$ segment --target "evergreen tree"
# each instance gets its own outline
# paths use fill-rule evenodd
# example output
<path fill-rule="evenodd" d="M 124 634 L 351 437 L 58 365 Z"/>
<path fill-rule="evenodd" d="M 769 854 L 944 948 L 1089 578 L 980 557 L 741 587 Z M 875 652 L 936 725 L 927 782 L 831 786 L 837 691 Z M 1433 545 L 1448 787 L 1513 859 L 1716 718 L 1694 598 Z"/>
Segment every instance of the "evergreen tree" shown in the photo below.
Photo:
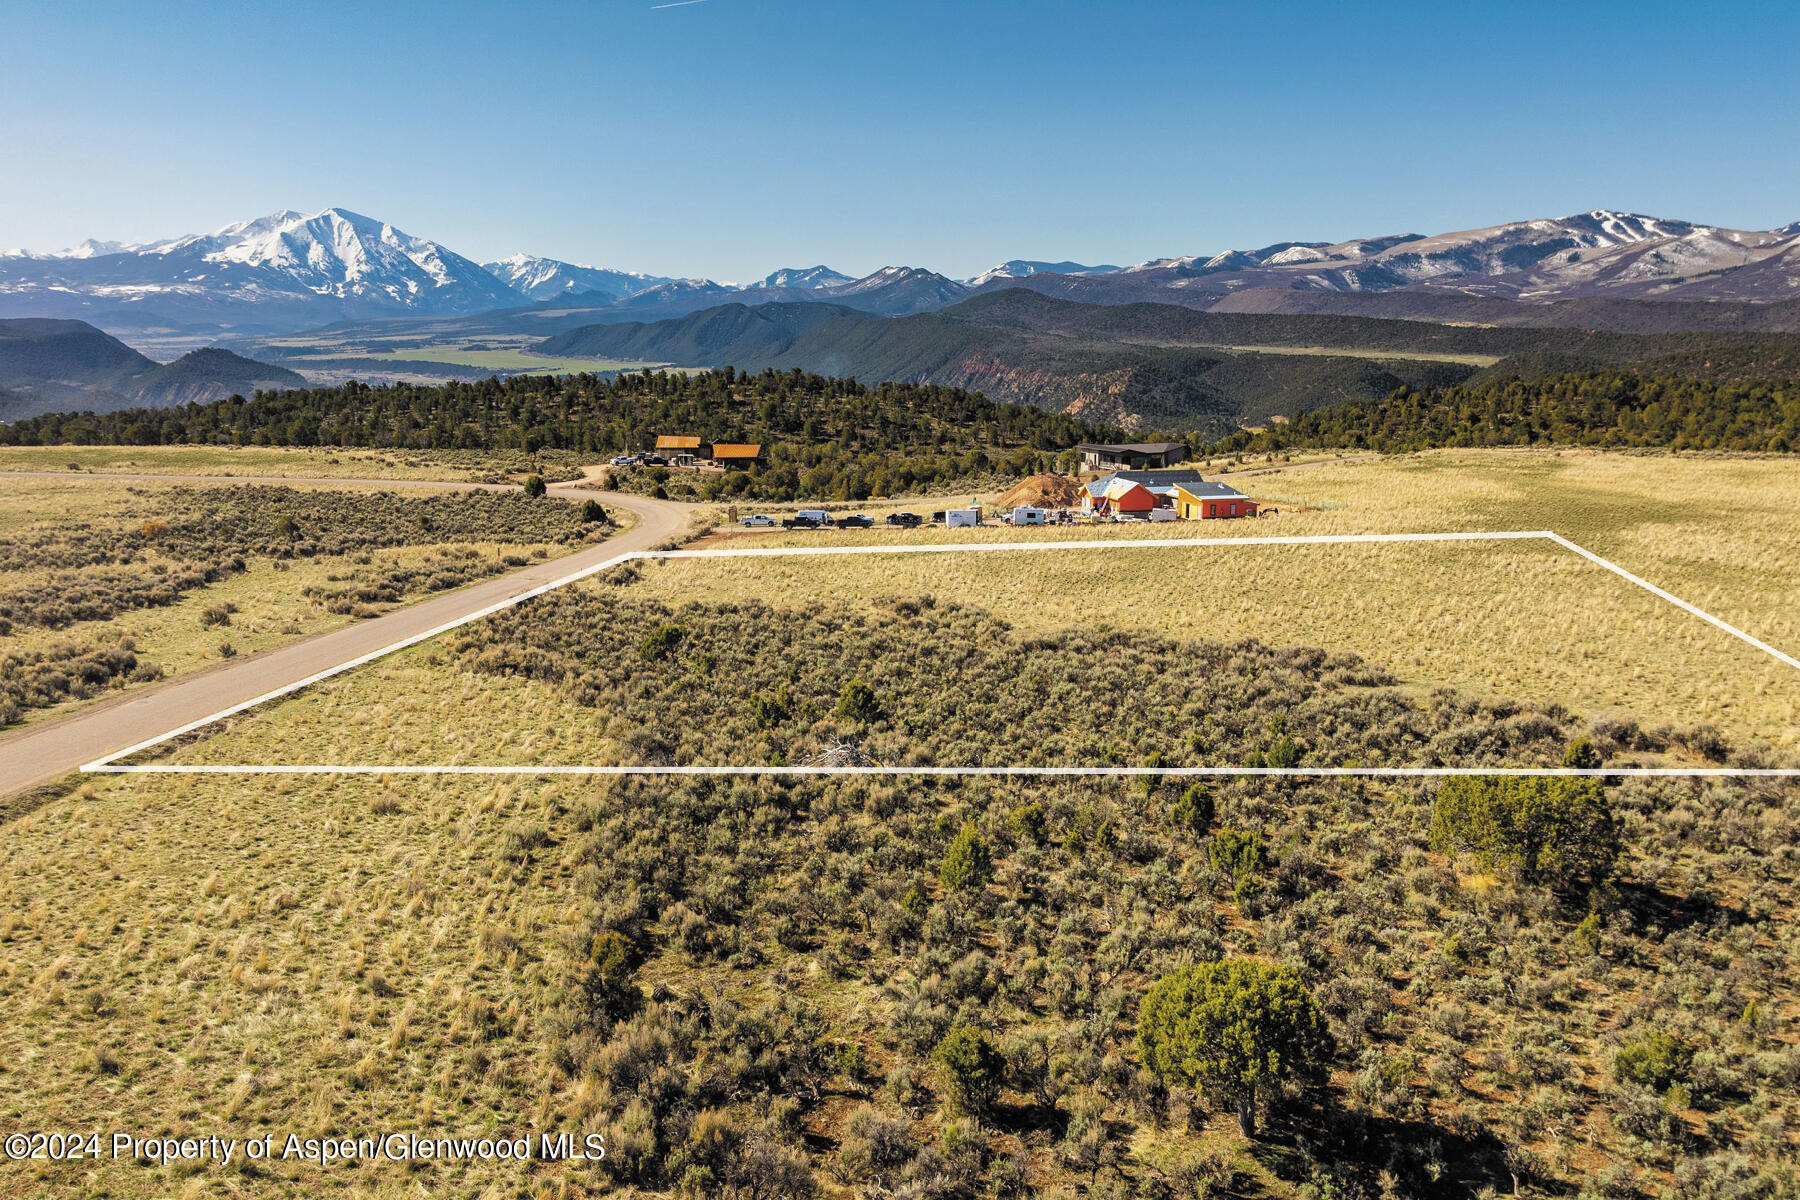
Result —
<path fill-rule="evenodd" d="M 964 1023 L 952 1028 L 936 1046 L 932 1056 L 939 1069 L 940 1088 L 946 1106 L 952 1114 L 982 1117 L 990 1113 L 998 1097 L 1004 1074 L 1004 1058 L 980 1031 Z"/>
<path fill-rule="evenodd" d="M 1322 1082 L 1332 1054 L 1332 1042 L 1323 1017 L 1311 994 L 1292 969 L 1247 958 L 1191 966 L 1157 982 L 1141 1004 L 1136 1040 L 1139 1057 L 1149 1071 L 1167 1083 L 1218 1097 L 1234 1106 L 1243 1136 L 1254 1137 L 1258 1097 Z"/>
<path fill-rule="evenodd" d="M 947 851 L 940 869 L 940 881 L 946 890 L 953 893 L 973 892 L 983 888 L 993 876 L 993 864 L 991 848 L 972 821 L 965 823 Z"/>
<path fill-rule="evenodd" d="M 1431 845 L 1441 853 L 1470 852 L 1489 870 L 1507 870 L 1528 885 L 1547 884 L 1565 894 L 1578 894 L 1610 879 L 1621 851 L 1621 834 L 1609 801 L 1599 781 L 1592 778 L 1497 776 L 1457 776 L 1444 782 L 1435 801 Z"/>

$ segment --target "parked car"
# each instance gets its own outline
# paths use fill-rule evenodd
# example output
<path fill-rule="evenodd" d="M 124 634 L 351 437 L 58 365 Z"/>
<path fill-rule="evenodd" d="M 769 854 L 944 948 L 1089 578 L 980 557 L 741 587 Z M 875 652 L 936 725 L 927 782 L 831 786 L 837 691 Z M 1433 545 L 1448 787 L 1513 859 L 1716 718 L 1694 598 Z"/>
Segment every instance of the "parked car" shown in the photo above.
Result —
<path fill-rule="evenodd" d="M 783 528 L 798 529 L 832 528 L 834 521 L 830 514 L 822 510 L 801 510 L 792 517 L 782 520 Z"/>
<path fill-rule="evenodd" d="M 886 517 L 886 524 L 893 527 L 910 529 L 919 527 L 924 523 L 924 519 L 917 513 L 907 512 L 896 512 Z"/>
<path fill-rule="evenodd" d="M 865 529 L 872 528 L 874 524 L 873 518 L 861 513 L 840 518 L 835 522 L 839 528 L 856 528 Z"/>
<path fill-rule="evenodd" d="M 633 455 L 619 455 L 610 460 L 610 465 L 619 466 L 628 466 L 637 463 L 637 456 Z"/>
<path fill-rule="evenodd" d="M 655 466 L 665 466 L 669 465 L 668 459 L 660 455 L 651 454 L 643 457 L 643 461 L 646 465 Z"/>
<path fill-rule="evenodd" d="M 772 527 L 777 524 L 776 520 L 768 515 L 760 514 L 755 514 L 742 518 L 741 524 L 746 527 Z"/>

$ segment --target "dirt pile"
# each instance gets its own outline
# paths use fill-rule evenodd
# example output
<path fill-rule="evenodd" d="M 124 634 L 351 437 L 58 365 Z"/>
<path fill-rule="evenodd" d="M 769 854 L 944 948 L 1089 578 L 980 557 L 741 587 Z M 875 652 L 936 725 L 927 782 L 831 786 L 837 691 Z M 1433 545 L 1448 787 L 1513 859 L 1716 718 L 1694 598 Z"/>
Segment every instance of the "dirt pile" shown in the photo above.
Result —
<path fill-rule="evenodd" d="M 1052 473 L 1029 476 L 993 500 L 994 506 L 1002 508 L 1025 506 L 1057 509 L 1075 507 L 1080 503 L 1081 487 L 1075 478 Z"/>

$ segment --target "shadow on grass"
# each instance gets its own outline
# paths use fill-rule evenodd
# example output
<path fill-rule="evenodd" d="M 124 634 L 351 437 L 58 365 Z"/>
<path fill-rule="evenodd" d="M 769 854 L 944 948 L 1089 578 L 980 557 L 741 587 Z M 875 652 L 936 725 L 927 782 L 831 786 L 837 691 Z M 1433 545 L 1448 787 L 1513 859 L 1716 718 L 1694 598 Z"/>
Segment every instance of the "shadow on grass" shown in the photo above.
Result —
<path fill-rule="evenodd" d="M 1735 926 L 1749 919 L 1742 909 L 1721 902 L 1704 891 L 1699 891 L 1686 895 L 1675 895 L 1651 886 L 1633 882 L 1621 882 L 1617 886 L 1621 902 L 1641 927 L 1658 927 L 1666 933 L 1684 930 L 1694 927 L 1719 925 Z"/>
<path fill-rule="evenodd" d="M 1382 1172 L 1390 1173 L 1405 1195 L 1460 1200 L 1492 1187 L 1502 1195 L 1512 1193 L 1513 1181 L 1505 1165 L 1505 1144 L 1486 1130 L 1453 1129 L 1429 1122 L 1338 1112 L 1303 1111 L 1288 1113 L 1271 1122 L 1245 1150 L 1275 1176 L 1298 1185 L 1319 1180 L 1320 1170 L 1335 1188 L 1325 1194 L 1350 1197 L 1385 1195 Z M 1264 1194 L 1258 1191 L 1241 1193 L 1246 1197 Z"/>

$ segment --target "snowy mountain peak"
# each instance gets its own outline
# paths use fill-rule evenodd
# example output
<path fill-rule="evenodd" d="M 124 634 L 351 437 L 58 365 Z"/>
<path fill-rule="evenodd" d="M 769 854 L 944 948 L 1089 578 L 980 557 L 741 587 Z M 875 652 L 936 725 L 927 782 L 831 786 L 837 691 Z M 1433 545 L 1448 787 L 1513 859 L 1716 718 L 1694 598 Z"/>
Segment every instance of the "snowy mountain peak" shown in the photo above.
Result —
<path fill-rule="evenodd" d="M 518 253 L 507 258 L 483 264 L 484 268 L 500 280 L 535 302 L 586 296 L 618 298 L 668 282 L 666 277 L 603 268 Z"/>
<path fill-rule="evenodd" d="M 781 268 L 748 287 L 755 289 L 784 288 L 815 289 L 838 286 L 854 282 L 853 278 L 822 265 L 808 268 Z"/>
<path fill-rule="evenodd" d="M 966 281 L 969 286 L 978 287 L 995 280 L 1024 278 L 1038 274 L 1055 274 L 1077 276 L 1104 275 L 1118 273 L 1122 268 L 1110 264 L 1088 265 L 1070 261 L 1051 262 L 1047 261 L 1014 259 L 1001 263 Z"/>

